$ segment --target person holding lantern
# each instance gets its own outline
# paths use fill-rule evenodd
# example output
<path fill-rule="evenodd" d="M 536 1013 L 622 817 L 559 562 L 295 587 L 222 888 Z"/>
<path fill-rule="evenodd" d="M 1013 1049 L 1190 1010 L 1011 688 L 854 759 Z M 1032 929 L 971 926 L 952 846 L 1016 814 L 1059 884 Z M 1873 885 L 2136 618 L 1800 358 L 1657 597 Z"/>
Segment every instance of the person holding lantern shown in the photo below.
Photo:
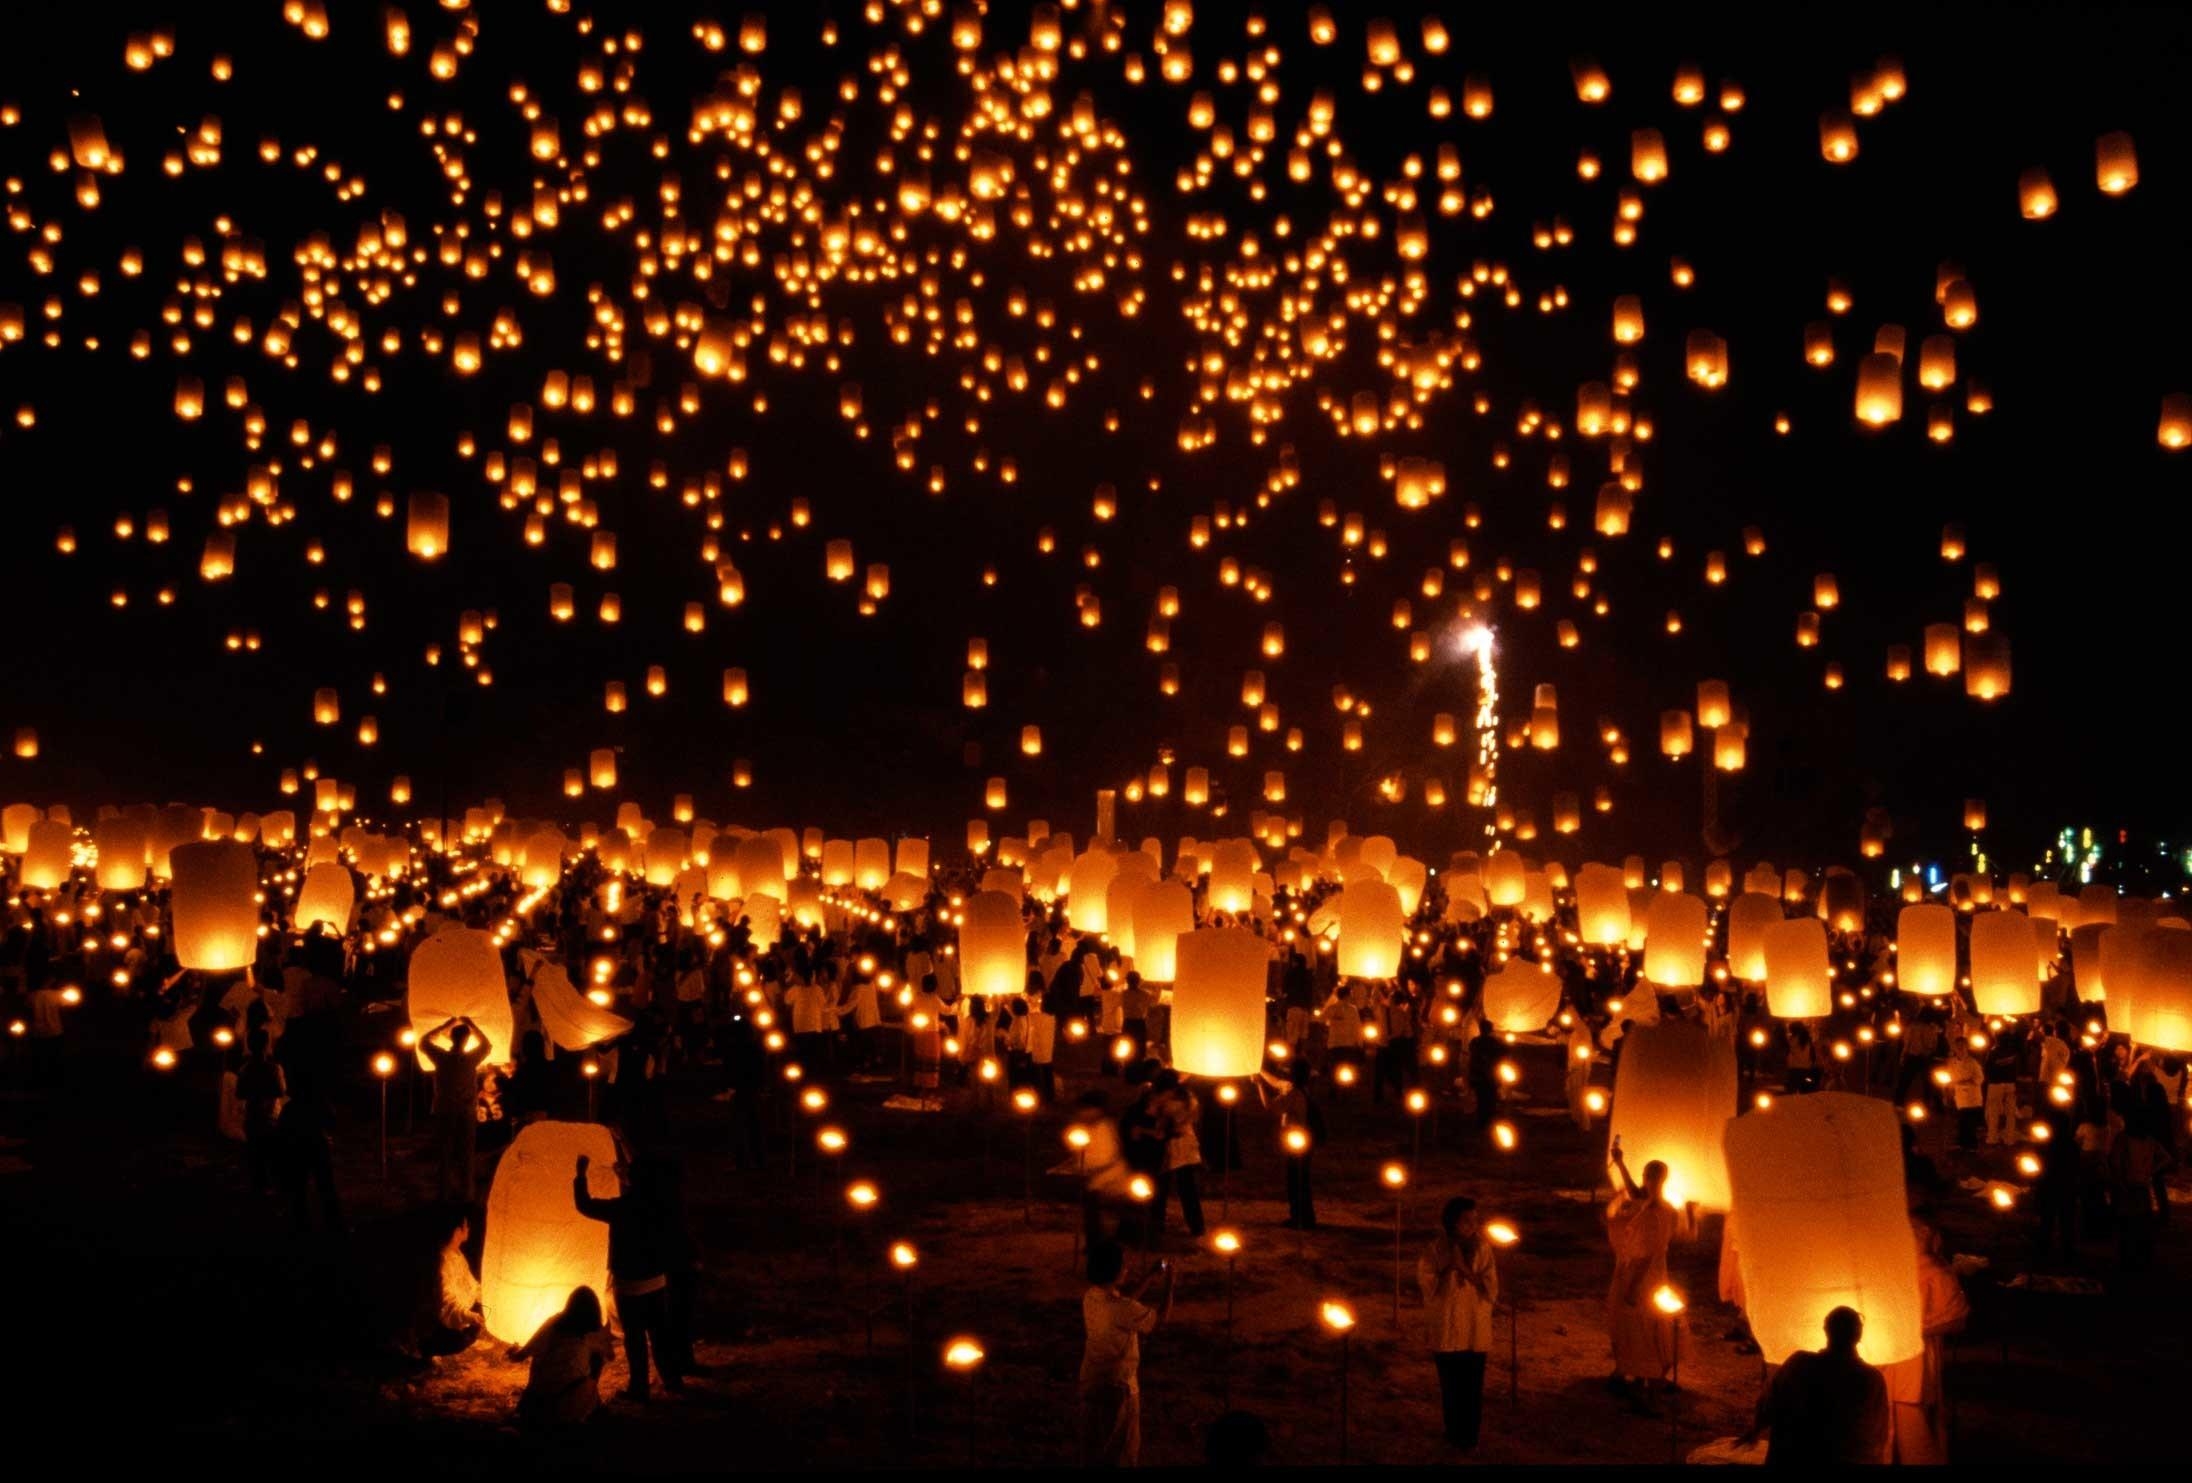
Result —
<path fill-rule="evenodd" d="M 647 1402 L 650 1351 L 667 1389 L 674 1395 L 683 1392 L 683 1367 L 671 1323 L 669 1270 L 681 1233 L 675 1230 L 674 1194 L 659 1164 L 631 1164 L 620 1143 L 616 1168 L 621 1194 L 606 1200 L 592 1196 L 588 1183 L 589 1157 L 581 1154 L 576 1161 L 573 1192 L 578 1213 L 609 1226 L 609 1271 L 623 1328 L 628 1371 L 628 1398 L 641 1404 Z"/>
<path fill-rule="evenodd" d="M 1126 1253 L 1116 1241 L 1103 1241 L 1092 1245 L 1088 1260 L 1089 1287 L 1084 1294 L 1083 1305 L 1086 1338 L 1078 1385 L 1083 1417 L 1084 1458 L 1093 1467 L 1135 1467 L 1139 1458 L 1139 1338 L 1156 1331 L 1170 1316 L 1174 1294 L 1174 1276 L 1169 1262 L 1159 1262 L 1149 1270 L 1131 1295 L 1123 1290 Z M 1161 1301 L 1154 1308 L 1141 1299 L 1161 1278 L 1163 1286 Z"/>
<path fill-rule="evenodd" d="M 1671 1331 L 1652 1303 L 1652 1294 L 1667 1282 L 1667 1251 L 1681 1218 L 1663 1196 L 1669 1168 L 1658 1159 L 1646 1163 L 1641 1186 L 1631 1175 L 1617 1141 L 1610 1156 L 1625 1188 L 1605 1215 L 1617 1262 L 1607 1297 L 1614 1369 L 1609 1386 L 1618 1394 L 1631 1394 L 1639 1383 L 1648 1391 L 1666 1378 L 1672 1363 Z"/>
<path fill-rule="evenodd" d="M 1856 1311 L 1845 1306 L 1833 1309 L 1824 1320 L 1826 1347 L 1816 1351 L 1797 1351 L 1780 1367 L 1759 1403 L 1753 1426 L 1741 1441 L 1753 1444 L 1760 1432 L 1770 1432 L 1766 1463 L 1805 1465 L 1867 1465 L 1888 1462 L 1891 1421 L 1888 1383 L 1881 1371 L 1857 1356 L 1864 1321 Z"/>
<path fill-rule="evenodd" d="M 1445 1434 L 1449 1442 L 1466 1451 L 1476 1446 L 1480 1430 L 1484 1373 L 1498 1295 L 1498 1277 L 1491 1244 L 1480 1236 L 1474 1201 L 1463 1195 L 1448 1199 L 1441 1215 L 1442 1234 L 1419 1255 L 1417 1276 L 1425 1307 L 1425 1331 L 1439 1377 Z"/>
<path fill-rule="evenodd" d="M 434 1069 L 440 1192 L 442 1197 L 472 1204 L 475 1198 L 474 1170 L 477 1134 L 479 1090 L 478 1071 L 492 1047 L 469 1018 L 461 1016 L 441 1024 L 419 1039 L 420 1049 Z M 435 1043 L 446 1036 L 447 1046 Z"/>

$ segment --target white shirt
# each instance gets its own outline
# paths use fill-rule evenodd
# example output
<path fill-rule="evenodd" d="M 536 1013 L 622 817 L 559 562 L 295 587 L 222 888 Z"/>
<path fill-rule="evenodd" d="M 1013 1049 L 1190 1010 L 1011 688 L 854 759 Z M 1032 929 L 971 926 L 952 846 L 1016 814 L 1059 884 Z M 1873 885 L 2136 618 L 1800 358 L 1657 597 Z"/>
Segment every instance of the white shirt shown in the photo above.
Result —
<path fill-rule="evenodd" d="M 1455 1243 L 1442 1236 L 1428 1245 L 1419 1257 L 1416 1274 L 1425 1305 L 1425 1337 L 1434 1352 L 1486 1351 L 1490 1346 L 1498 1283 L 1490 1242 L 1479 1236 L 1473 1258 L 1462 1259 Z M 1483 1295 L 1459 1273 L 1448 1269 L 1450 1253 L 1485 1283 Z"/>

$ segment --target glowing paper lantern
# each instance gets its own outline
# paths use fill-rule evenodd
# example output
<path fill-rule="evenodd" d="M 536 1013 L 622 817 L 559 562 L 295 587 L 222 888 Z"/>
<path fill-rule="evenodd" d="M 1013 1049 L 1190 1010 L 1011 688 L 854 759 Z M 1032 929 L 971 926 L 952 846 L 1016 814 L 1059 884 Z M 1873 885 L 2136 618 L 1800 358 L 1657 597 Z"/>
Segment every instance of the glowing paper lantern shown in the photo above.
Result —
<path fill-rule="evenodd" d="M 199 841 L 176 845 L 169 855 L 173 881 L 170 902 L 173 917 L 175 954 L 183 968 L 224 973 L 248 967 L 256 957 L 259 910 L 255 897 L 259 885 L 253 849 L 231 840 Z"/>
<path fill-rule="evenodd" d="M 1502 851 L 1492 855 L 1483 862 L 1482 878 L 1488 900 L 1494 908 L 1520 906 L 1527 892 L 1526 867 L 1521 857 L 1511 851 Z"/>
<path fill-rule="evenodd" d="M 1989 911 L 1976 914 L 1971 923 L 1969 946 L 1970 977 L 1974 1004 L 1980 1014 L 2017 1016 L 2036 1013 L 2040 1010 L 2039 964 L 2029 923 L 2021 914 L 2008 911 Z"/>
<path fill-rule="evenodd" d="M 746 897 L 767 894 L 783 900 L 784 884 L 797 865 L 793 861 L 788 871 L 783 840 L 772 832 L 750 836 L 739 841 L 736 857 L 741 894 Z"/>
<path fill-rule="evenodd" d="M 1708 909 L 1703 898 L 1676 891 L 1662 891 L 1654 896 L 1647 914 L 1645 952 L 1642 977 L 1653 984 L 1674 989 L 1698 987 L 1704 980 Z"/>
<path fill-rule="evenodd" d="M 145 818 L 132 814 L 120 814 L 97 821 L 93 827 L 93 840 L 98 853 L 96 880 L 103 891 L 129 891 L 141 888 L 146 881 L 150 838 Z"/>
<path fill-rule="evenodd" d="M 1513 960 L 1507 966 L 1486 977 L 1482 991 L 1482 1011 L 1486 1020 L 1499 1032 L 1521 1034 L 1543 1030 L 1558 1013 L 1562 986 L 1557 976 Z"/>
<path fill-rule="evenodd" d="M 1958 981 L 1955 912 L 1949 907 L 1935 902 L 1904 906 L 1898 917 L 1896 966 L 1897 986 L 1909 994 L 1938 998 L 1953 993 Z"/>
<path fill-rule="evenodd" d="M 1360 880 L 1345 885 L 1338 900 L 1337 968 L 1341 976 L 1374 979 L 1393 978 L 1399 971 L 1405 916 L 1398 890 L 1386 881 Z"/>
<path fill-rule="evenodd" d="M 1575 885 L 1576 909 L 1579 935 L 1586 944 L 1611 947 L 1625 944 L 1630 933 L 1631 919 L 1628 891 L 1623 874 L 1618 868 L 1588 862 L 1579 869 Z"/>
<path fill-rule="evenodd" d="M 540 1121 L 523 1126 L 499 1160 L 486 1207 L 481 1264 L 482 1315 L 488 1333 L 510 1344 L 524 1343 L 562 1310 L 574 1289 L 589 1287 L 607 1310 L 609 1295 L 608 1225 L 579 1214 L 571 1193 L 577 1158 L 588 1157 L 587 1191 L 598 1199 L 617 1198 L 617 1149 L 608 1129 L 601 1124 Z"/>
<path fill-rule="evenodd" d="M 2106 972 L 2108 954 L 2104 951 L 2105 935 L 2115 930 L 2106 924 L 2090 923 L 2076 926 L 2071 931 L 2071 957 L 2074 989 L 2079 1000 L 2088 1003 L 2106 1002 L 2108 998 Z"/>
<path fill-rule="evenodd" d="M 1132 904 L 1135 937 L 1134 964 L 1146 983 L 1165 984 L 1177 981 L 1179 943 L 1194 930 L 1194 904 L 1191 889 L 1177 881 L 1151 881 L 1142 885 Z"/>
<path fill-rule="evenodd" d="M 1723 1146 L 1724 1130 L 1737 1109 L 1738 1075 L 1734 1042 L 1690 1021 L 1671 1020 L 1635 1027 L 1622 1041 L 1609 1125 L 1610 1136 L 1619 1139 L 1626 1161 L 1636 1170 L 1652 1159 L 1665 1163 L 1669 1172 L 1664 1195 L 1677 1208 L 1693 1203 L 1704 1210 L 1727 1210 L 1730 1189 Z"/>
<path fill-rule="evenodd" d="M 71 872 L 71 856 L 74 831 L 67 822 L 47 818 L 32 824 L 27 834 L 17 882 L 23 887 L 49 891 L 57 889 L 67 881 Z"/>
<path fill-rule="evenodd" d="M 1428 881 L 1427 866 L 1412 857 L 1402 856 L 1393 860 L 1388 870 L 1387 879 L 1399 893 L 1404 917 L 1412 917 L 1420 905 L 1423 892 Z"/>
<path fill-rule="evenodd" d="M 407 1010 L 410 1023 L 422 1038 L 446 1021 L 467 1016 L 488 1042 L 490 1062 L 507 1065 L 514 1058 L 514 1021 L 497 939 L 485 931 L 447 924 L 414 950 L 408 967 Z M 432 1069 L 422 1049 L 418 1054 L 420 1069 Z"/>
<path fill-rule="evenodd" d="M 891 872 L 889 843 L 882 838 L 869 837 L 856 840 L 854 855 L 854 885 L 865 891 L 879 890 L 887 881 Z"/>
<path fill-rule="evenodd" d="M 1818 915 L 1836 933 L 1850 933 L 1863 930 L 1865 911 L 1862 883 L 1853 873 L 1841 868 L 1830 869 L 1824 880 L 1818 904 Z"/>
<path fill-rule="evenodd" d="M 1264 939 L 1245 928 L 1213 928 L 1189 932 L 1179 937 L 1171 1016 L 1173 1065 L 1183 1073 L 1219 1078 L 1247 1076 L 1261 1068 L 1266 1046 L 1266 974 L 1270 948 Z"/>
<path fill-rule="evenodd" d="M 533 1004 L 547 1038 L 556 1049 L 578 1051 L 621 1037 L 632 1029 L 631 1021 L 595 1004 L 572 985 L 563 967 L 528 953 L 526 958 L 531 976 Z"/>
<path fill-rule="evenodd" d="M 1068 877 L 1067 894 L 1067 912 L 1070 926 L 1078 932 L 1100 935 L 1109 928 L 1108 890 L 1118 870 L 1116 858 L 1107 850 L 1092 848 L 1073 861 Z"/>
<path fill-rule="evenodd" d="M 292 920 L 293 930 L 307 932 L 315 923 L 324 923 L 339 935 L 349 932 L 355 908 L 355 886 L 348 869 L 338 863 L 326 862 L 312 867 L 306 874 L 297 894 Z"/>
<path fill-rule="evenodd" d="M 1832 991 L 1825 926 L 1816 918 L 1797 918 L 1768 923 L 1762 933 L 1767 1012 L 1779 1019 L 1809 1019 L 1823 1017 L 1833 1012 Z"/>
<path fill-rule="evenodd" d="M 2146 929 L 2135 1005 L 2121 1028 L 2139 1045 L 2167 1052 L 2192 1053 L 2192 931 L 2176 928 Z"/>
<path fill-rule="evenodd" d="M 1218 841 L 1209 868 L 1208 903 L 1211 910 L 1235 914 L 1252 910 L 1253 905 L 1253 881 L 1257 860 L 1253 841 L 1240 839 Z"/>
<path fill-rule="evenodd" d="M 897 841 L 894 859 L 896 873 L 925 879 L 929 873 L 929 845 L 927 839 L 908 836 Z"/>
<path fill-rule="evenodd" d="M 1743 1283 L 1745 1311 L 1765 1364 L 1781 1364 L 1797 1351 L 1820 1347 L 1826 1314 L 1847 1305 L 1865 1321 L 1860 1353 L 1870 1364 L 1887 1365 L 1915 1357 L 1923 1351 L 1922 1311 L 1896 1110 L 1887 1101 L 1832 1091 L 1783 1100 L 1767 1111 L 1730 1120 L 1724 1142 L 1732 1200 L 1731 1230 Z"/>
<path fill-rule="evenodd" d="M 19 856 L 27 850 L 30 830 L 43 816 L 38 806 L 24 803 L 10 804 L 0 814 L 0 838 L 7 853 Z"/>
<path fill-rule="evenodd" d="M 1018 895 L 986 889 L 967 899 L 959 929 L 960 976 L 963 993 L 988 997 L 1009 997 L 1027 990 L 1027 932 L 1021 916 Z"/>
<path fill-rule="evenodd" d="M 409 496 L 407 512 L 407 549 L 412 554 L 428 561 L 436 560 L 449 549 L 450 503 L 446 495 L 424 491 L 415 491 Z"/>

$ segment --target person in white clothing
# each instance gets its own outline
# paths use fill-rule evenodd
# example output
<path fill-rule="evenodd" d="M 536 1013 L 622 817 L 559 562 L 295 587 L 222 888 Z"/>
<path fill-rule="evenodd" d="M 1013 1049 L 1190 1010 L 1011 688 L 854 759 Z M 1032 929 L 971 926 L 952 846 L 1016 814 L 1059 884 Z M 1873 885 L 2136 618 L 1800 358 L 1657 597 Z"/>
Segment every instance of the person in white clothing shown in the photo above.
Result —
<path fill-rule="evenodd" d="M 1134 1467 L 1139 1461 L 1139 1338 L 1156 1331 L 1169 1316 L 1175 1289 L 1169 1262 L 1158 1262 L 1130 1295 L 1123 1291 L 1125 1252 L 1116 1242 L 1106 1241 L 1092 1247 L 1089 1258 L 1089 1286 L 1082 1299 L 1086 1336 L 1078 1386 L 1082 1408 L 1085 1462 L 1093 1467 Z M 1153 1307 L 1140 1300 L 1161 1277 L 1164 1286 L 1159 1304 Z"/>
<path fill-rule="evenodd" d="M 1490 1242 L 1480 1235 L 1474 1200 L 1459 1195 L 1449 1200 L 1442 1211 L 1443 1235 L 1426 1246 L 1417 1263 L 1417 1276 L 1425 1307 L 1426 1339 L 1432 1349 L 1440 1383 L 1445 1430 L 1448 1441 L 1465 1451 L 1476 1446 L 1480 1429 L 1483 1381 L 1498 1293 L 1498 1279 Z"/>

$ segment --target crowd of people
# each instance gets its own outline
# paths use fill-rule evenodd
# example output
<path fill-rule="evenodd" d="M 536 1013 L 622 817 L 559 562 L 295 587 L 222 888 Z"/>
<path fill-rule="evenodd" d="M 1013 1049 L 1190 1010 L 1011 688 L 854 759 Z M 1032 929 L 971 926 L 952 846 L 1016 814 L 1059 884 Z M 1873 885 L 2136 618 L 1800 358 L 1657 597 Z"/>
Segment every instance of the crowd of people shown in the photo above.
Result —
<path fill-rule="evenodd" d="M 494 1155 L 514 1131 L 539 1118 L 598 1118 L 616 1131 L 618 1196 L 595 1197 L 581 1159 L 572 1207 L 608 1228 L 610 1291 L 574 1290 L 562 1312 L 508 1352 L 532 1367 L 515 1419 L 524 1428 L 572 1425 L 592 1414 L 610 1349 L 603 1297 L 622 1332 L 631 1399 L 694 1376 L 696 1248 L 683 1217 L 679 1088 L 697 1085 L 729 1108 L 732 1160 L 751 1171 L 771 1163 L 762 1110 L 794 1063 L 811 1084 L 870 1077 L 918 1099 L 1028 1097 L 1065 1115 L 1082 1197 L 1088 1284 L 1079 1395 L 1089 1460 L 1130 1464 L 1139 1453 L 1138 1344 L 1171 1316 L 1174 1275 L 1162 1253 L 1172 1208 L 1192 1240 L 1206 1236 L 1205 1166 L 1239 1167 L 1235 1102 L 1258 1108 L 1285 1157 L 1287 1227 L 1315 1229 L 1314 1153 L 1328 1139 L 1324 1100 L 1341 1091 L 1378 1104 L 1430 1097 L 1480 1131 L 1500 1117 L 1519 1044 L 1551 1047 L 1574 1122 L 1592 1127 L 1626 1035 L 1663 1017 L 1689 1017 L 1732 1044 L 1746 1092 L 1846 1089 L 1893 1099 L 1904 1115 L 1906 1166 L 1927 1311 L 1927 1355 L 1883 1378 L 1855 1356 L 1861 1314 L 1829 1315 L 1824 1350 L 1782 1366 L 1758 1406 L 1775 1457 L 1936 1460 L 1945 1455 L 1940 1344 L 1970 1311 L 1933 1220 L 1935 1206 L 2004 1147 L 2030 1151 L 2034 1261 L 2069 1266 L 2111 1237 L 2126 1269 L 2151 1261 L 2182 1120 L 2185 1067 L 2106 1034 L 2104 1008 L 2076 1003 L 2067 972 L 2048 982 L 2040 1015 L 1985 1020 L 1959 996 L 1919 1001 L 1897 993 L 1884 911 L 1832 940 L 1841 991 L 1834 1013 L 1807 1023 L 1770 1019 L 1755 988 L 1719 973 L 1676 995 L 1639 981 L 1635 956 L 1580 946 L 1564 922 L 1449 909 L 1434 886 L 1409 926 L 1409 949 L 1392 979 L 1350 981 L 1310 922 L 1329 883 L 1246 913 L 1200 912 L 1268 942 L 1268 1057 L 1256 1077 L 1212 1086 L 1169 1065 L 1168 996 L 1100 935 L 1075 932 L 1061 904 L 1028 899 L 1025 991 L 1001 998 L 963 993 L 952 928 L 973 874 L 939 871 L 926 898 L 890 911 L 875 897 L 839 887 L 811 919 L 787 912 L 766 936 L 724 904 L 635 883 L 581 854 L 546 893 L 427 852 L 417 874 L 368 890 L 351 930 L 293 932 L 272 907 L 257 964 L 239 975 L 192 974 L 174 961 L 157 890 L 105 905 L 92 893 L 16 892 L 0 950 L 0 994 L 35 1078 L 53 1084 L 66 1022 L 88 986 L 141 1036 L 150 1065 L 210 1054 L 220 1061 L 217 1131 L 236 1143 L 251 1188 L 285 1191 L 298 1230 L 345 1225 L 331 1143 L 372 1047 L 389 1046 L 404 1098 L 428 1097 L 439 1196 L 460 1216 L 445 1224 L 430 1292 L 403 1345 L 424 1360 L 465 1350 L 480 1336 L 479 1287 L 465 1253 Z M 1646 1412 L 1671 1380 L 1670 1328 L 1651 1307 L 1687 1213 L 1668 1201 L 1664 1164 L 1631 1171 L 1617 1143 L 1609 1161 L 1607 1333 L 1610 1387 Z M 1415 1266 L 1448 1441 L 1474 1447 L 1500 1272 L 1469 1197 L 1454 1197 Z M 449 923 L 499 932 L 515 1042 L 501 1047 L 468 1017 L 410 1026 L 401 1002 L 408 953 Z M 1485 1018 L 1485 973 L 1511 957 L 1546 963 L 1561 982 L 1558 1016 L 1533 1036 L 1504 1035 Z M 541 963 L 554 964 L 630 1027 L 583 1049 L 557 1045 L 532 993 Z M 1060 1048 L 1087 1043 L 1089 1076 L 1061 1081 Z M 1245 1446 L 1238 1417 L 1218 1437 Z M 1725 1259 L 1722 1296 L 1741 1300 Z"/>

